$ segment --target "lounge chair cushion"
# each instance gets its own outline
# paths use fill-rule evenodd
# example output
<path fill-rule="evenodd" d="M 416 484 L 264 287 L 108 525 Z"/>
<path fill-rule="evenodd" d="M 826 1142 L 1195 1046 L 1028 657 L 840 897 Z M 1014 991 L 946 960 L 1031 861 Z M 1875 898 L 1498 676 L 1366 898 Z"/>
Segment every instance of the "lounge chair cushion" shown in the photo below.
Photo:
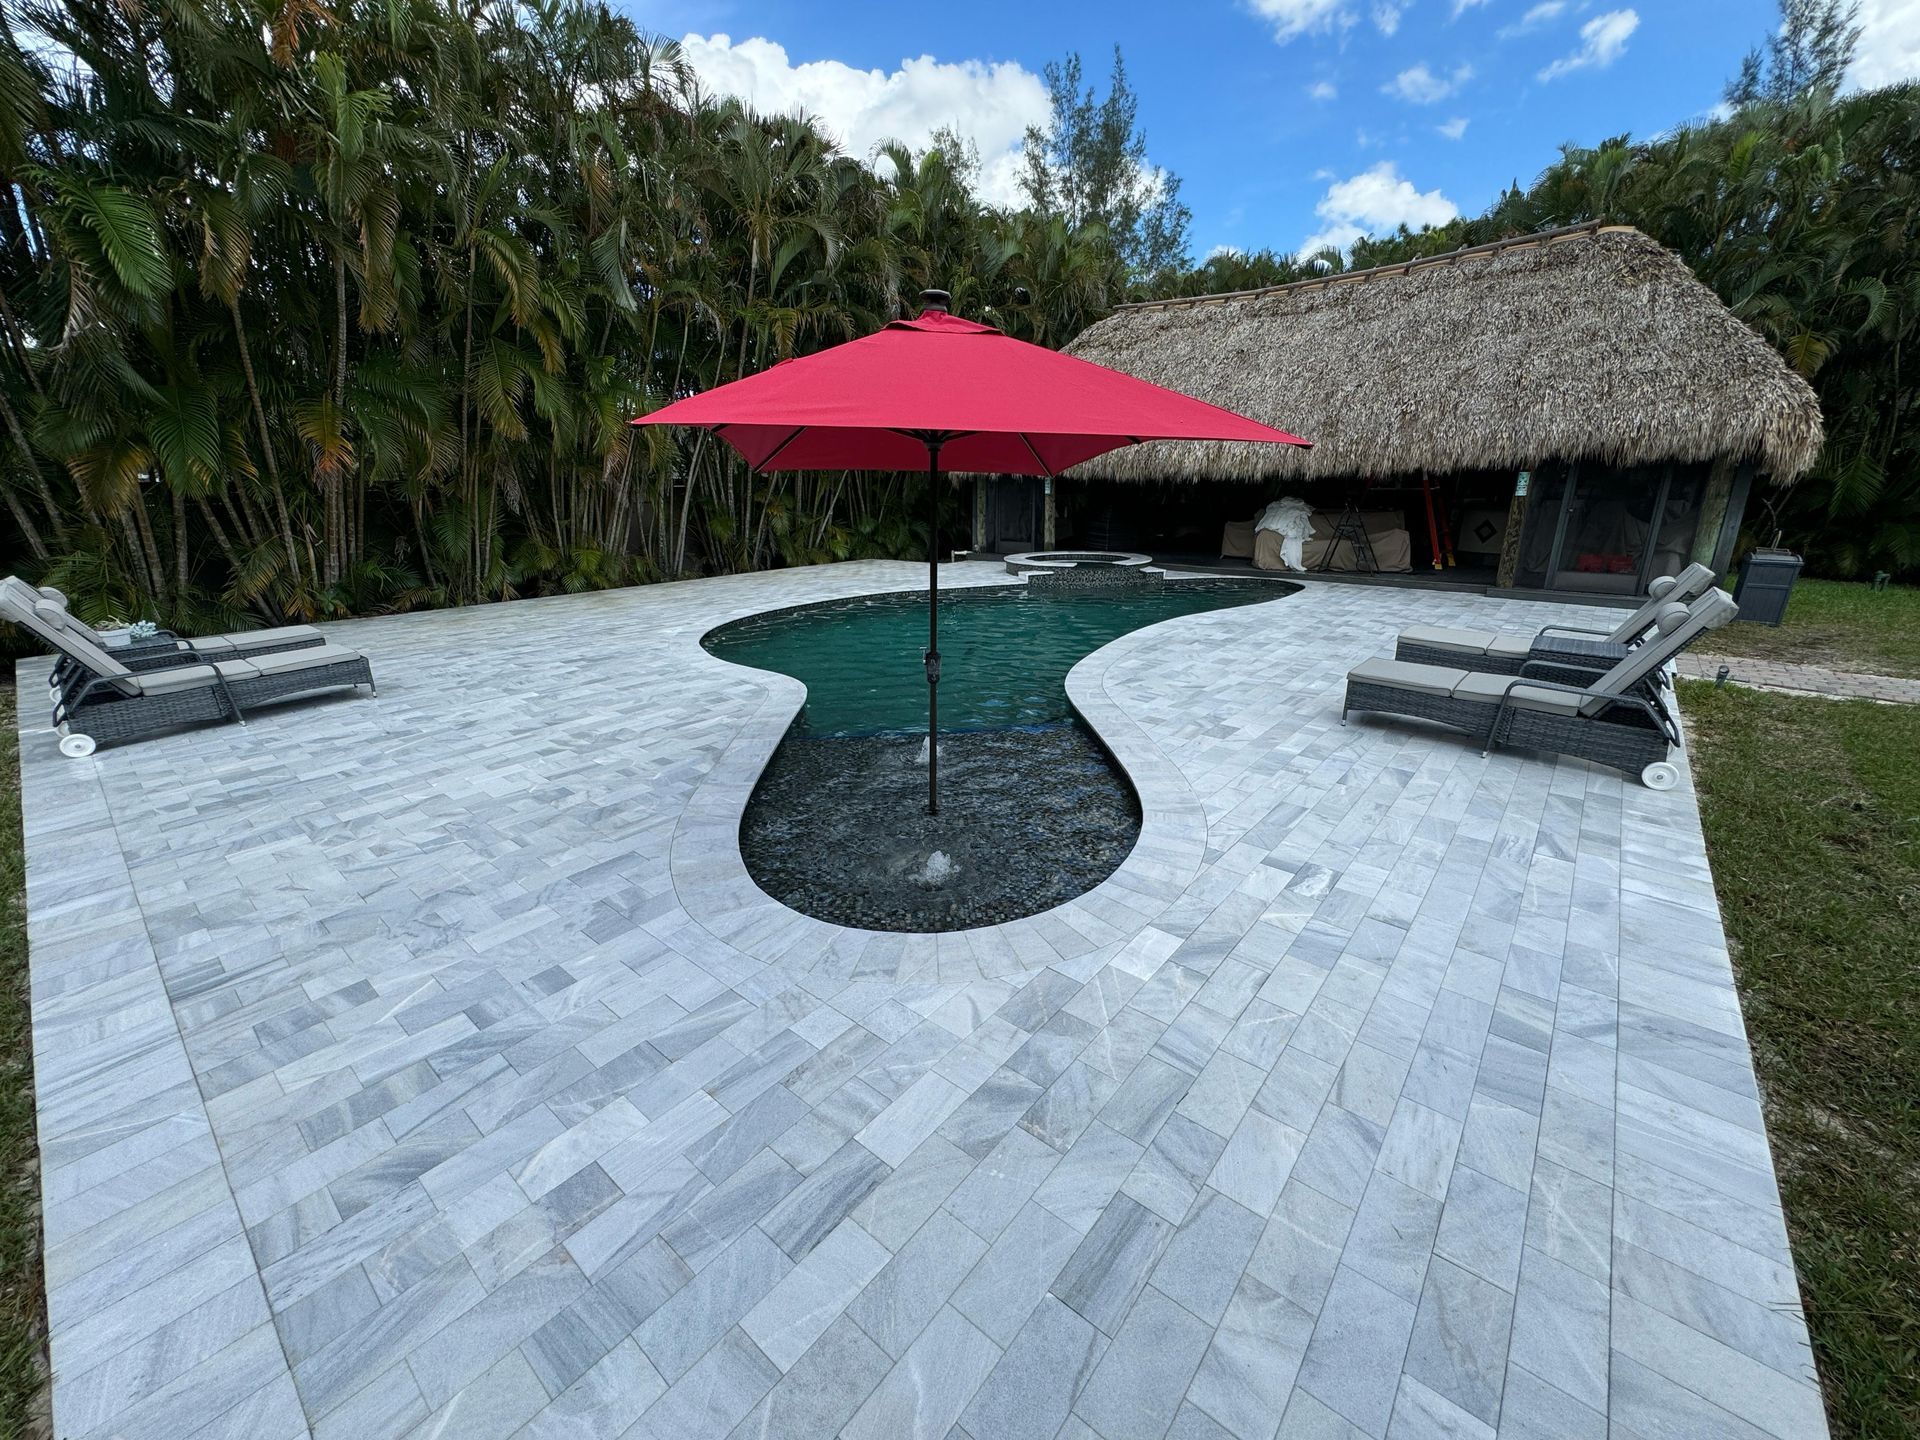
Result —
<path fill-rule="evenodd" d="M 140 673 L 136 678 L 141 693 L 150 696 L 169 694 L 214 684 L 217 678 L 232 682 L 256 677 L 257 673 L 248 661 L 234 660 L 204 665 L 184 665 Z"/>
<path fill-rule="evenodd" d="M 278 674 L 309 668 L 314 668 L 360 658 L 359 653 L 348 648 L 326 644 L 321 646 L 249 656 L 243 663 L 252 667 L 260 674 Z"/>
<path fill-rule="evenodd" d="M 1576 714 L 1581 702 L 1581 696 L 1533 684 L 1515 684 L 1514 676 L 1479 673 L 1467 673 L 1451 692 L 1454 698 L 1496 704 L 1511 690 L 1510 702 L 1514 707 L 1551 713 Z"/>
<path fill-rule="evenodd" d="M 1402 632 L 1402 639 L 1412 644 L 1459 651 L 1466 655 L 1524 659 L 1531 653 L 1531 637 L 1492 631 L 1480 631 L 1415 625 Z"/>
<path fill-rule="evenodd" d="M 1438 696 L 1451 696 L 1456 685 L 1469 674 L 1465 670 L 1386 659 L 1371 659 L 1349 671 L 1349 679 L 1367 683 Z"/>
<path fill-rule="evenodd" d="M 293 625 L 194 638 L 186 642 L 197 654 L 224 650 L 248 651 L 265 645 L 283 644 L 303 639 L 317 639 L 319 634 L 313 627 L 305 625 Z"/>

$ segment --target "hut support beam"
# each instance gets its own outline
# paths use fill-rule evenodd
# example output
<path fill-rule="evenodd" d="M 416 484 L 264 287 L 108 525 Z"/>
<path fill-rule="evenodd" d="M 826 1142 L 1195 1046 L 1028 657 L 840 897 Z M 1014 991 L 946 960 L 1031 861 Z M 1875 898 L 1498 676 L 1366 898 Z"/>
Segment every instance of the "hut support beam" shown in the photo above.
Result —
<path fill-rule="evenodd" d="M 1511 497 L 1506 527 L 1502 542 L 1495 584 L 1500 588 L 1509 589 L 1514 586 L 1524 529 L 1528 503 L 1526 495 L 1518 493 L 1519 487 L 1516 479 L 1516 493 Z"/>

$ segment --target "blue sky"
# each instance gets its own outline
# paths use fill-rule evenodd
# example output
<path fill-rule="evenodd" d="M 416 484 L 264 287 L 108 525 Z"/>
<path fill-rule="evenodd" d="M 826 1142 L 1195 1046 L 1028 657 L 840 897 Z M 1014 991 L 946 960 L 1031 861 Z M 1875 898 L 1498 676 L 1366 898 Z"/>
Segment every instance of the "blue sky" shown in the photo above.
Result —
<path fill-rule="evenodd" d="M 1316 242 L 1348 243 L 1357 233 L 1481 212 L 1509 181 L 1531 181 L 1565 140 L 1587 145 L 1622 131 L 1648 136 L 1711 111 L 1741 58 L 1775 23 L 1774 0 L 1196 0 L 1152 7 L 1084 0 L 949 0 L 939 6 L 871 0 L 627 0 L 627 10 L 647 29 L 680 38 L 709 88 L 742 94 L 767 110 L 806 109 L 858 153 L 887 136 L 920 143 L 935 126 L 952 123 L 981 145 L 989 194 L 1012 195 L 1013 158 L 1023 126 L 1045 115 L 1042 65 L 1078 49 L 1102 82 L 1113 44 L 1123 47 L 1153 159 L 1182 177 L 1196 259 L 1218 246 L 1291 250 Z M 1920 71 L 1920 0 L 1866 0 L 1858 82 L 1879 83 Z"/>

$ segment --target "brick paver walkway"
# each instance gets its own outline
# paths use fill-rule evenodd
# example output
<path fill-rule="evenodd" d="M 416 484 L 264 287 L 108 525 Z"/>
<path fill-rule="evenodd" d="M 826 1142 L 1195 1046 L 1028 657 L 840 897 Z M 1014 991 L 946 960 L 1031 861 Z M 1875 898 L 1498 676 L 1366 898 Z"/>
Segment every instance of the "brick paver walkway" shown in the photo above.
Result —
<path fill-rule="evenodd" d="M 1042 917 L 939 938 L 853 932 L 798 916 L 754 889 L 734 844 L 741 807 L 802 696 L 797 682 L 717 662 L 696 641 L 715 622 L 776 606 L 922 583 L 918 566 L 858 563 L 330 626 L 375 659 L 380 696 L 316 702 L 68 762 L 22 705 L 32 991 L 56 1426 L 61 1437 L 608 1440 L 1303 1440 L 1307 1437 L 1814 1440 L 1826 1433 L 1757 1093 L 1690 783 L 1660 794 L 1575 761 L 1479 751 L 1456 734 L 1378 717 L 1338 723 L 1342 674 L 1414 622 L 1530 630 L 1560 613 L 1521 602 L 1343 585 L 1140 630 L 1081 662 L 1069 689 L 1139 784 L 1146 824 L 1138 847 L 1108 882 Z M 959 567 L 953 583 L 1009 583 L 984 566 Z"/>
<path fill-rule="evenodd" d="M 1761 688 L 1844 698 L 1861 698 L 1894 703 L 1920 704 L 1920 680 L 1837 670 L 1819 666 L 1762 660 L 1746 657 L 1685 653 L 1678 660 L 1679 673 L 1686 678 L 1714 680 L 1723 666 L 1729 670 L 1729 682 Z"/>

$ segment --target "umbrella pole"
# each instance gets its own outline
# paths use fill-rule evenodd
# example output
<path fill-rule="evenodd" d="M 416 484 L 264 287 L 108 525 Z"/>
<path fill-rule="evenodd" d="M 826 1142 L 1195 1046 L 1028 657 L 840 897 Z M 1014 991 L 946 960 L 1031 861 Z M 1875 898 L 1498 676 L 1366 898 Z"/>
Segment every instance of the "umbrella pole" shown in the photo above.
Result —
<path fill-rule="evenodd" d="M 929 597 L 929 641 L 924 661 L 928 685 L 928 815 L 937 816 L 939 812 L 938 785 L 938 686 L 940 675 L 940 657 L 938 649 L 938 618 L 939 588 L 937 567 L 940 541 L 938 487 L 940 441 L 929 439 L 927 443 L 929 471 L 930 527 L 928 562 Z"/>

